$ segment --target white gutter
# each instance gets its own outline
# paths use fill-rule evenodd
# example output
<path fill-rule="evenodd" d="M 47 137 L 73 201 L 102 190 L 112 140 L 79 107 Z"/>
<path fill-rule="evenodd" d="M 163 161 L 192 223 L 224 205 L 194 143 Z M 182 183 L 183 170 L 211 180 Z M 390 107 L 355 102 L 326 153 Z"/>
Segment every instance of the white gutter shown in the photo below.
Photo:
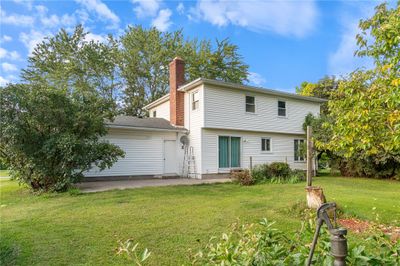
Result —
<path fill-rule="evenodd" d="M 230 128 L 212 127 L 202 127 L 203 129 L 218 130 L 227 130 L 236 131 L 249 132 L 262 133 L 273 134 L 277 134 L 296 135 L 300 135 L 302 136 L 306 134 L 303 130 L 303 132 L 292 132 L 276 131 L 272 131 L 254 130 L 245 129 L 235 128 Z"/>
<path fill-rule="evenodd" d="M 169 129 L 155 128 L 143 127 L 139 127 L 127 126 L 111 125 L 109 124 L 105 126 L 109 128 L 122 129 L 138 130 L 143 131 L 161 131 L 166 132 L 164 131 L 171 132 L 185 132 L 188 130 L 184 128 Z"/>

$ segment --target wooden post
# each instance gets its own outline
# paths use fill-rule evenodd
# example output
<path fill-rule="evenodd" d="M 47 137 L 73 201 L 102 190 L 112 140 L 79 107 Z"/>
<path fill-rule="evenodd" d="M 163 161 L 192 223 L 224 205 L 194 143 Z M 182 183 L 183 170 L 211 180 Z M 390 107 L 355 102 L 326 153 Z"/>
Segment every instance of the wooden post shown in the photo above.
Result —
<path fill-rule="evenodd" d="M 312 151 L 312 128 L 311 126 L 307 126 L 307 166 L 307 186 L 312 186 L 312 159 L 313 161 L 312 156 L 313 152 Z"/>
<path fill-rule="evenodd" d="M 250 156 L 250 173 L 252 173 L 253 166 L 252 161 L 252 156 Z"/>
<path fill-rule="evenodd" d="M 306 189 L 307 193 L 307 204 L 309 208 L 313 208 L 316 209 L 324 203 L 326 202 L 326 199 L 324 195 L 323 191 L 321 187 L 313 187 L 312 185 L 313 169 L 313 156 L 312 133 L 312 128 L 311 126 L 307 126 L 307 185 Z"/>

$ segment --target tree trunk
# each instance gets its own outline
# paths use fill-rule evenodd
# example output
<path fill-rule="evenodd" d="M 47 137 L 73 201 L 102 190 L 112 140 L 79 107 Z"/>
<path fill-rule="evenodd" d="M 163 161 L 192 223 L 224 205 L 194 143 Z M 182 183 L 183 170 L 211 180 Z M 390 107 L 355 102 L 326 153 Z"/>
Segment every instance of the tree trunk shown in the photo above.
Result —
<path fill-rule="evenodd" d="M 313 155 L 312 130 L 312 126 L 307 126 L 307 185 L 306 189 L 307 193 L 306 199 L 307 197 L 307 204 L 308 208 L 312 208 L 315 209 L 319 208 L 322 204 L 326 202 L 326 200 L 323 191 L 321 187 L 312 187 L 313 167 L 313 162 L 314 164 Z M 314 169 L 316 169 L 315 165 Z"/>
<path fill-rule="evenodd" d="M 326 199 L 324 195 L 323 190 L 321 187 L 317 187 L 309 186 L 307 188 L 306 186 L 307 198 L 307 204 L 308 208 L 312 208 L 315 209 L 319 208 L 322 204 L 326 202 Z"/>

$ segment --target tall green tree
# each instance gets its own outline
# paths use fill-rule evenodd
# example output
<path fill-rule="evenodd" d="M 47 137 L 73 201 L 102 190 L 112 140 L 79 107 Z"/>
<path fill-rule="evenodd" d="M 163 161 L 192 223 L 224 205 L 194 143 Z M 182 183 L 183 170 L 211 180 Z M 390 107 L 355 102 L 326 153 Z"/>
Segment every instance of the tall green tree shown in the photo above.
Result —
<path fill-rule="evenodd" d="M 111 166 L 119 157 L 123 156 L 123 152 L 120 148 L 101 139 L 107 132 L 104 121 L 112 118 L 116 115 L 115 94 L 118 88 L 117 79 L 116 61 L 118 54 L 117 45 L 112 39 L 106 44 L 87 40 L 87 34 L 79 25 L 71 35 L 63 29 L 53 37 L 49 37 L 37 46 L 28 60 L 29 66 L 22 72 L 23 84 L 11 85 L 1 89 L 0 153 L 1 161 L 6 163 L 11 169 L 12 176 L 20 181 L 29 185 L 35 190 L 50 190 L 61 191 L 67 189 L 72 183 L 77 182 L 83 177 L 83 173 L 95 165 L 102 169 Z"/>
<path fill-rule="evenodd" d="M 374 61 L 375 68 L 368 71 L 358 71 L 351 73 L 349 77 L 339 83 L 338 90 L 333 93 L 328 105 L 331 116 L 335 117 L 335 122 L 324 125 L 332 131 L 332 139 L 324 146 L 349 160 L 357 159 L 369 163 L 372 168 L 385 173 L 385 176 L 393 176 L 400 168 L 400 36 L 400 1 L 395 8 L 389 9 L 386 4 L 377 5 L 375 14 L 371 18 L 360 21 L 361 34 L 357 36 L 360 49 L 355 53 L 360 56 L 370 56 Z"/>
<path fill-rule="evenodd" d="M 185 39 L 181 30 L 172 32 L 161 32 L 155 28 L 145 29 L 140 26 L 130 26 L 120 40 L 121 44 L 120 65 L 121 71 L 121 75 L 124 81 L 124 94 L 123 98 L 124 106 L 123 111 L 125 114 L 137 116 L 145 116 L 146 112 L 143 108 L 146 104 L 159 98 L 168 92 L 169 64 L 175 56 L 179 56 L 185 60 L 186 66 L 186 79 L 189 81 L 200 77 L 240 83 L 247 80 L 248 68 L 238 51 L 238 47 L 227 40 L 217 41 L 213 44 L 210 40 Z"/>
<path fill-rule="evenodd" d="M 333 92 L 337 91 L 339 80 L 334 76 L 325 76 L 325 77 L 321 79 L 316 83 L 309 82 L 305 81 L 298 87 L 296 87 L 296 93 L 300 95 L 316 97 L 329 100 Z M 323 115 L 327 115 L 328 113 L 327 103 L 323 103 L 321 107 L 321 114 Z"/>
<path fill-rule="evenodd" d="M 118 44 L 110 35 L 106 42 L 104 43 L 98 41 L 88 40 L 88 34 L 81 25 L 78 25 L 72 33 L 68 33 L 65 29 L 61 29 L 56 35 L 48 37 L 36 46 L 32 54 L 28 59 L 28 67 L 22 71 L 21 76 L 23 81 L 27 83 L 43 86 L 47 86 L 64 92 L 70 95 L 77 93 L 80 94 L 91 94 L 99 96 L 98 101 L 98 107 L 104 111 L 111 118 L 116 112 L 116 102 L 121 85 L 119 77 L 119 70 L 117 66 L 118 54 Z"/>

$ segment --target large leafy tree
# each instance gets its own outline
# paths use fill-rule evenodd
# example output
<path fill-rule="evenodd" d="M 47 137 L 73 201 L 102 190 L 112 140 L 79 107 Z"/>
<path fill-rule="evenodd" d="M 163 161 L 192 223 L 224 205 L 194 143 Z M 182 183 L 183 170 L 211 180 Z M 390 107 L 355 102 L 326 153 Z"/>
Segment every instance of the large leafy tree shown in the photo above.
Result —
<path fill-rule="evenodd" d="M 387 5 L 383 4 L 376 7 L 376 13 L 370 18 L 359 22 L 362 33 L 357 36 L 357 40 L 360 47 L 356 54 L 360 56 L 370 56 L 374 59 L 375 68 L 368 71 L 357 71 L 350 74 L 348 78 L 339 83 L 338 90 L 333 93 L 328 105 L 331 116 L 335 118 L 334 123 L 324 125 L 332 131 L 332 139 L 324 146 L 349 160 L 365 161 L 369 165 L 364 174 L 383 172 L 383 176 L 393 176 L 400 167 L 400 33 L 400 3 L 393 9 L 388 9 Z"/>
<path fill-rule="evenodd" d="M 310 125 L 313 129 L 313 137 L 315 145 L 315 150 L 317 159 L 322 163 L 322 158 L 328 161 L 331 166 L 335 164 L 337 160 L 337 156 L 335 156 L 333 152 L 326 147 L 319 144 L 323 143 L 327 143 L 331 139 L 332 135 L 332 131 L 328 128 L 323 126 L 325 124 L 334 122 L 334 118 L 330 115 L 327 101 L 321 105 L 320 115 L 316 117 L 311 113 L 307 115 L 303 124 L 303 129 L 306 133 L 306 127 Z M 296 88 L 296 93 L 301 95 L 306 96 L 316 97 L 328 100 L 330 99 L 333 92 L 337 90 L 339 81 L 336 77 L 332 76 L 326 76 L 315 83 L 304 81 L 300 86 Z"/>
<path fill-rule="evenodd" d="M 33 190 L 56 191 L 62 191 L 68 188 L 71 184 L 79 181 L 83 176 L 83 172 L 89 170 L 94 164 L 101 169 L 111 166 L 123 152 L 116 146 L 98 139 L 106 133 L 102 115 L 96 105 L 90 104 L 96 96 L 84 94 L 74 94 L 68 97 L 64 92 L 54 88 L 37 85 L 20 84 L 18 85 L 10 85 L 0 91 L 1 100 L 0 147 L 0 155 L 11 170 L 11 176 L 23 183 L 27 183 Z"/>
<path fill-rule="evenodd" d="M 305 96 L 309 96 L 316 97 L 329 100 L 333 92 L 337 91 L 339 80 L 334 76 L 325 76 L 325 77 L 321 79 L 316 83 L 309 82 L 305 81 L 298 87 L 296 87 L 296 93 Z M 323 103 L 321 107 L 321 114 L 323 115 L 327 115 L 328 113 L 327 103 Z"/>
<path fill-rule="evenodd" d="M 328 104 L 321 109 L 321 117 L 317 118 L 308 115 L 305 125 L 310 124 L 316 129 L 314 136 L 316 147 L 321 151 L 326 151 L 338 164 L 343 175 L 358 175 L 378 177 L 390 177 L 399 172 L 400 166 L 400 40 L 400 11 L 398 2 L 396 9 L 388 9 L 386 4 L 377 6 L 375 15 L 369 19 L 362 20 L 359 25 L 362 32 L 356 36 L 359 47 L 355 54 L 359 56 L 367 56 L 372 58 L 375 64 L 374 69 L 366 71 L 356 71 L 336 83 L 325 78 L 316 84 L 304 82 L 296 92 L 305 95 L 330 99 Z"/>
<path fill-rule="evenodd" d="M 248 70 L 248 66 L 242 62 L 242 58 L 238 52 L 238 47 L 227 40 L 217 41 L 213 44 L 210 40 L 185 39 L 181 30 L 173 32 L 169 32 L 163 33 L 155 28 L 145 29 L 140 26 L 130 26 L 120 40 L 121 44 L 120 62 L 121 74 L 124 81 L 124 90 L 123 101 L 124 105 L 123 112 L 128 115 L 145 116 L 146 112 L 143 108 L 146 104 L 159 98 L 168 92 L 168 80 L 169 76 L 168 65 L 175 56 L 180 56 L 185 60 L 186 66 L 186 79 L 190 81 L 200 77 L 220 80 L 241 83 L 247 79 Z"/>
<path fill-rule="evenodd" d="M 121 84 L 119 77 L 119 70 L 117 66 L 118 54 L 118 44 L 110 35 L 107 42 L 103 43 L 98 41 L 88 40 L 88 32 L 85 32 L 82 26 L 78 24 L 73 33 L 69 33 L 62 28 L 55 36 L 45 38 L 45 40 L 37 45 L 32 54 L 28 59 L 28 67 L 22 71 L 21 76 L 24 82 L 32 84 L 52 87 L 54 89 L 63 91 L 69 95 L 76 93 L 82 93 L 95 94 L 100 97 L 98 99 L 99 107 L 111 117 L 116 114 L 116 101 L 118 97 Z"/>
<path fill-rule="evenodd" d="M 100 139 L 107 133 L 104 120 L 113 118 L 116 112 L 114 97 L 117 87 L 115 82 L 116 78 L 115 62 L 116 46 L 112 40 L 106 44 L 86 40 L 86 34 L 79 25 L 71 35 L 62 29 L 56 36 L 48 38 L 37 46 L 29 60 L 29 66 L 21 73 L 25 84 L 9 85 L 1 90 L 1 115 L 0 156 L 11 169 L 12 176 L 29 185 L 36 190 L 52 190 L 61 191 L 67 189 L 71 183 L 79 181 L 83 176 L 83 172 L 96 165 L 101 169 L 111 166 L 123 152 L 120 148 Z"/>

